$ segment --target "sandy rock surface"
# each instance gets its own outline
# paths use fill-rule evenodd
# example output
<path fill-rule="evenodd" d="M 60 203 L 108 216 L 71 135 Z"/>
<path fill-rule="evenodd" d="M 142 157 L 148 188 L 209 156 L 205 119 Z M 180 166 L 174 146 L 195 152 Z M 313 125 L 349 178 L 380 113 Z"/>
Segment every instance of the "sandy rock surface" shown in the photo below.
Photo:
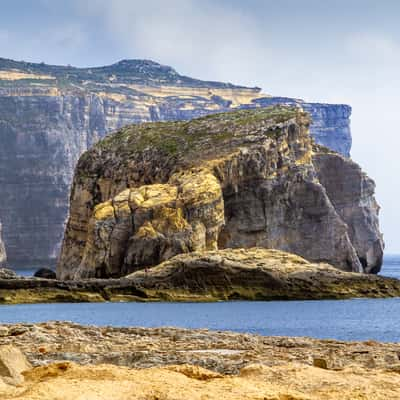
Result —
<path fill-rule="evenodd" d="M 82 326 L 70 323 L 51 322 L 40 324 L 0 325 L 0 363 L 3 359 L 4 348 L 20 354 L 19 348 L 35 367 L 21 373 L 25 379 L 17 384 L 6 379 L 7 372 L 0 367 L 0 398 L 6 400 L 17 399 L 28 400 L 128 400 L 132 399 L 151 400 L 211 399 L 328 400 L 394 400 L 400 398 L 400 344 L 387 344 L 375 342 L 346 342 L 331 340 L 316 340 L 307 338 L 268 337 L 254 335 L 202 330 L 188 330 L 172 328 L 119 328 Z M 19 355 L 8 367 L 21 369 L 21 359 Z"/>

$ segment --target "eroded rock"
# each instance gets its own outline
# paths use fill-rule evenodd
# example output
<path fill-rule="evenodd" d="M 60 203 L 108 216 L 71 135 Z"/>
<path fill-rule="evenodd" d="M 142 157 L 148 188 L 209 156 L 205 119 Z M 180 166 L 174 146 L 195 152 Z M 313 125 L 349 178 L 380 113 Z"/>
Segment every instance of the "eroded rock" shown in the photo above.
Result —
<path fill-rule="evenodd" d="M 14 279 L 18 278 L 18 276 L 15 271 L 12 270 L 7 268 L 0 268 L 0 279 Z"/>
<path fill-rule="evenodd" d="M 32 367 L 20 349 L 12 345 L 4 345 L 0 347 L 0 376 L 5 382 L 14 384 L 18 384 L 23 381 L 23 377 L 22 373 L 26 371 Z"/>
<path fill-rule="evenodd" d="M 363 182 L 365 190 L 347 192 L 345 210 L 340 199 L 342 194 L 335 191 L 323 167 L 323 155 L 316 153 L 309 135 L 309 116 L 299 108 L 273 107 L 266 109 L 241 111 L 211 116 L 187 122 L 147 124 L 128 127 L 102 141 L 81 157 L 76 171 L 71 198 L 71 210 L 56 275 L 62 279 L 79 279 L 83 277 L 116 277 L 141 268 L 147 268 L 179 253 L 216 248 L 246 248 L 255 247 L 276 248 L 300 255 L 309 260 L 328 263 L 343 270 L 359 272 L 378 272 L 381 264 L 383 247 L 377 221 L 378 210 L 373 195 L 373 185 L 355 164 L 343 158 L 336 178 L 351 188 Z M 152 200 L 147 204 L 144 196 L 148 191 Z M 350 168 L 354 173 L 349 175 L 345 172 Z M 168 213 L 162 216 L 161 212 L 168 209 Z"/>

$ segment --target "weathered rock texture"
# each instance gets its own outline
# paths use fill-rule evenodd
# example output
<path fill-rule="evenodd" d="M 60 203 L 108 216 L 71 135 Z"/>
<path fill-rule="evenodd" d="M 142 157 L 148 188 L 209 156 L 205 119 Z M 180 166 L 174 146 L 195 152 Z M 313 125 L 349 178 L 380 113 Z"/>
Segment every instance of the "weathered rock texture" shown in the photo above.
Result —
<path fill-rule="evenodd" d="M 315 360 L 325 360 L 326 368 L 330 371 L 354 366 L 370 369 L 370 378 L 377 369 L 390 369 L 394 372 L 399 370 L 400 343 L 382 343 L 370 340 L 365 342 L 348 342 L 331 339 L 323 340 L 304 337 L 279 337 L 203 329 L 185 329 L 170 327 L 147 328 L 139 327 L 105 327 L 85 326 L 69 322 L 60 322 L 33 324 L 14 324 L 0 325 L 0 345 L 14 345 L 21 349 L 33 366 L 41 366 L 53 362 L 71 361 L 82 364 L 111 364 L 135 368 L 147 368 L 180 364 L 190 364 L 212 370 L 216 373 L 231 374 L 238 374 L 241 369 L 251 364 L 257 363 L 267 366 L 278 366 L 291 362 L 308 366 L 315 364 Z"/>
<path fill-rule="evenodd" d="M 249 88 L 216 82 L 199 81 L 180 75 L 171 68 L 149 61 L 140 60 L 122 61 L 109 67 L 87 68 L 60 67 L 0 59 L 0 135 L 2 145 L 0 149 L 0 216 L 4 229 L 4 238 L 10 263 L 40 261 L 47 265 L 49 260 L 57 257 L 68 210 L 68 198 L 75 165 L 80 155 L 109 132 L 131 123 L 166 120 L 189 119 L 207 114 L 250 107 L 257 107 L 278 103 L 300 104 L 311 113 L 313 120 L 311 131 L 317 141 L 348 156 L 351 144 L 349 125 L 350 107 L 342 105 L 333 105 L 305 103 L 300 100 L 267 96 L 261 93 L 259 88 Z"/>
<path fill-rule="evenodd" d="M 323 149 L 314 148 L 308 132 L 309 115 L 298 108 L 277 106 L 265 109 L 240 111 L 205 117 L 188 122 L 176 122 L 134 125 L 106 138 L 81 157 L 77 167 L 71 197 L 71 209 L 58 268 L 58 277 L 62 279 L 97 277 L 117 277 L 158 263 L 178 253 L 219 248 L 248 248 L 254 246 L 279 249 L 298 254 L 310 260 L 327 262 L 343 270 L 362 272 L 379 271 L 383 246 L 377 223 L 377 208 L 373 195 L 373 185 L 352 161 Z M 330 177 L 326 159 L 339 159 L 337 177 Z M 335 192 L 335 183 L 344 189 Z M 313 159 L 319 161 L 316 169 Z"/>
<path fill-rule="evenodd" d="M 400 344 L 369 342 L 349 342 L 304 338 L 263 336 L 220 331 L 178 329 L 174 328 L 121 328 L 84 326 L 63 322 L 37 324 L 0 325 L 0 344 L 18 346 L 35 367 L 23 372 L 25 382 L 17 386 L 6 385 L 0 372 L 0 395 L 2 399 L 36 400 L 40 399 L 57 400 L 93 399 L 102 400 L 168 399 L 173 400 L 202 399 L 217 400 L 223 399 L 242 400 L 398 400 L 400 395 L 399 359 Z"/>
<path fill-rule="evenodd" d="M 181 254 L 147 271 L 137 271 L 127 277 L 138 290 L 146 294 L 149 299 L 164 299 L 173 301 L 186 300 L 233 300 L 237 299 L 256 300 L 300 300 L 366 297 L 396 296 L 400 286 L 395 280 L 388 280 L 372 275 L 344 272 L 327 264 L 310 263 L 298 256 L 280 251 L 255 248 L 249 249 L 231 249 Z"/>
<path fill-rule="evenodd" d="M 261 248 L 233 249 L 201 251 L 179 254 L 155 267 L 137 271 L 123 278 L 93 279 L 64 281 L 49 279 L 15 277 L 11 279 L 7 276 L 0 279 L 0 304 L 65 302 L 139 301 L 143 302 L 164 301 L 187 301 L 196 302 L 228 300 L 307 300 L 365 298 L 384 298 L 400 296 L 400 280 L 373 275 L 342 271 L 327 264 L 310 263 L 298 256 L 277 250 L 269 250 Z"/>
<path fill-rule="evenodd" d="M 10 384 L 18 384 L 22 383 L 24 379 L 22 373 L 30 369 L 31 365 L 26 358 L 19 348 L 11 345 L 2 345 L 0 348 L 0 378 L 4 381 Z"/>
<path fill-rule="evenodd" d="M 379 232 L 379 226 L 378 215 L 379 207 L 374 197 L 375 184 L 361 169 L 357 164 L 339 154 L 328 151 L 319 147 L 313 157 L 313 163 L 316 169 L 319 181 L 325 188 L 329 197 L 337 212 L 349 228 L 349 236 L 357 251 L 358 256 L 365 272 L 379 272 L 379 267 L 382 263 L 383 247 L 383 241 L 382 236 Z"/>

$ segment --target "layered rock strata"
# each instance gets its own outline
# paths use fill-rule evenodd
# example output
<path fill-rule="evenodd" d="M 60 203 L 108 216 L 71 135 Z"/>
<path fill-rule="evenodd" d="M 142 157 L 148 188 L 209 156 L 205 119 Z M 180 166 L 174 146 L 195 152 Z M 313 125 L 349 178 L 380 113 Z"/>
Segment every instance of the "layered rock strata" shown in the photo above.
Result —
<path fill-rule="evenodd" d="M 57 272 L 60 279 L 69 279 L 117 277 L 158 263 L 178 253 L 219 248 L 248 248 L 254 246 L 279 249 L 298 254 L 310 260 L 327 262 L 343 270 L 361 272 L 375 272 L 380 269 L 383 245 L 377 222 L 378 208 L 373 196 L 373 184 L 352 161 L 323 149 L 314 147 L 308 129 L 310 120 L 308 114 L 297 108 L 277 106 L 269 108 L 214 115 L 191 121 L 135 125 L 126 128 L 102 141 L 82 156 L 77 166 L 71 197 L 71 210 Z M 335 183 L 326 166 L 329 159 L 340 159 L 336 181 L 343 190 L 335 191 Z"/>
<path fill-rule="evenodd" d="M 400 345 L 374 342 L 349 342 L 304 338 L 263 336 L 220 331 L 178 329 L 174 328 L 121 328 L 84 326 L 63 322 L 37 324 L 0 325 L 0 361 L 6 361 L 5 368 L 0 368 L 0 397 L 6 399 L 33 400 L 45 398 L 50 400 L 101 399 L 123 400 L 165 398 L 178 400 L 195 399 L 276 400 L 350 400 L 359 399 L 396 400 L 400 397 L 399 358 Z M 10 380 L 10 372 L 17 372 L 17 379 Z M 22 352 L 35 367 L 30 366 Z M 10 359 L 9 354 L 17 356 Z"/>
<path fill-rule="evenodd" d="M 208 114 L 250 107 L 254 108 L 277 103 L 300 105 L 309 111 L 314 119 L 310 131 L 317 141 L 349 156 L 351 140 L 349 125 L 350 107 L 343 105 L 333 105 L 306 103 L 301 100 L 268 96 L 262 93 L 259 88 L 250 88 L 217 82 L 206 82 L 180 75 L 171 68 L 147 60 L 125 60 L 111 66 L 94 68 L 78 68 L 29 63 L 0 59 L 0 133 L 2 145 L 0 149 L 0 219 L 3 223 L 6 248 L 11 263 L 43 262 L 46 266 L 58 256 L 69 205 L 68 200 L 75 165 L 80 155 L 108 133 L 129 124 L 150 121 L 175 120 L 185 120 Z"/>

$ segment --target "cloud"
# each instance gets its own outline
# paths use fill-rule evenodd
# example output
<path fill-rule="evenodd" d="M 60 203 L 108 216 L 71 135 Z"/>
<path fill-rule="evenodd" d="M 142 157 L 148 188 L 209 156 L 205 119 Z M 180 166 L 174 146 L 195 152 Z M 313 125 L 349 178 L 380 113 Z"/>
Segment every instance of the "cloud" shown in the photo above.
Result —
<path fill-rule="evenodd" d="M 104 0 L 79 1 L 76 5 L 80 13 L 91 17 L 95 16 L 100 19 L 121 50 L 132 58 L 147 58 L 177 67 L 181 72 L 206 79 L 235 81 L 255 86 L 254 77 L 260 75 L 262 67 L 272 55 L 264 34 L 251 16 L 225 4 L 206 0 L 201 2 L 192 0 L 172 0 L 167 2 L 156 0 L 151 0 L 144 2 L 117 0 L 111 2 Z"/>

